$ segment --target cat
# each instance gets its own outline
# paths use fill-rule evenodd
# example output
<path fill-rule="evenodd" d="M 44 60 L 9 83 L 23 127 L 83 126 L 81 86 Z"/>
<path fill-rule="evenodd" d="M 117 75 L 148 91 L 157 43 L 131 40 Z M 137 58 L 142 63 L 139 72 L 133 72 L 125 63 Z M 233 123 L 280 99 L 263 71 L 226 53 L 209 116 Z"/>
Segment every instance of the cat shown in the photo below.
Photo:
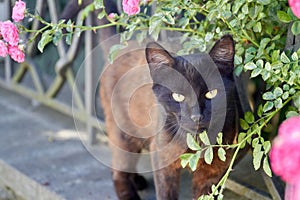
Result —
<path fill-rule="evenodd" d="M 106 128 L 112 150 L 112 177 L 118 198 L 122 200 L 140 200 L 137 190 L 144 189 L 147 184 L 145 179 L 135 171 L 135 165 L 143 148 L 148 147 L 151 156 L 157 200 L 178 200 L 179 177 L 181 168 L 179 156 L 187 152 L 194 152 L 187 148 L 186 139 L 187 133 L 191 133 L 198 142 L 197 134 L 206 130 L 212 145 L 216 140 L 216 136 L 219 131 L 223 131 L 223 144 L 236 144 L 238 129 L 238 121 L 239 105 L 233 74 L 234 66 L 233 62 L 235 52 L 233 38 L 229 35 L 225 35 L 216 42 L 208 54 L 194 54 L 183 56 L 176 56 L 171 53 L 155 42 L 148 43 L 145 49 L 137 49 L 123 54 L 105 68 L 100 78 L 100 95 L 105 117 Z M 199 160 L 196 171 L 192 172 L 192 192 L 195 199 L 202 195 L 211 192 L 211 186 L 219 181 L 228 168 L 233 153 L 232 150 L 226 150 L 226 162 L 220 161 L 214 148 L 214 159 L 211 165 L 205 164 L 203 157 Z M 136 156 L 131 156 L 128 151 Z"/>

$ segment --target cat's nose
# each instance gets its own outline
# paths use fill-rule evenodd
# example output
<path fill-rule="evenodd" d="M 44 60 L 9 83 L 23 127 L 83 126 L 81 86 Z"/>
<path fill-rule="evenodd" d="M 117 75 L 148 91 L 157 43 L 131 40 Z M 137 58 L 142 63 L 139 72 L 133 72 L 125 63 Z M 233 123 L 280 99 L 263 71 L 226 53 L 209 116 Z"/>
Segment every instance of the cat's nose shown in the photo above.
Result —
<path fill-rule="evenodd" d="M 204 116 L 203 118 L 203 115 L 199 114 L 193 114 L 192 116 L 191 114 L 191 119 L 195 122 L 199 122 L 203 120 Z"/>

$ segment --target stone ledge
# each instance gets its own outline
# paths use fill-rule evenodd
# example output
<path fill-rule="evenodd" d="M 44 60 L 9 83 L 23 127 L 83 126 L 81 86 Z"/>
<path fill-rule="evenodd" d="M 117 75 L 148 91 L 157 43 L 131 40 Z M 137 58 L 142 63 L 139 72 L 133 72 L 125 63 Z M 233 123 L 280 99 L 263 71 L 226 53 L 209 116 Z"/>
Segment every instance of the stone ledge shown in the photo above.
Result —
<path fill-rule="evenodd" d="M 4 185 L 5 187 L 10 188 L 14 192 L 5 190 L 2 187 L 3 193 L 3 195 L 6 195 L 8 199 L 12 197 L 14 198 L 18 197 L 17 199 L 31 200 L 35 199 L 44 200 L 65 200 L 62 197 L 50 191 L 45 187 L 39 184 L 25 175 L 20 172 L 16 169 L 10 166 L 0 159 L 0 185 Z"/>

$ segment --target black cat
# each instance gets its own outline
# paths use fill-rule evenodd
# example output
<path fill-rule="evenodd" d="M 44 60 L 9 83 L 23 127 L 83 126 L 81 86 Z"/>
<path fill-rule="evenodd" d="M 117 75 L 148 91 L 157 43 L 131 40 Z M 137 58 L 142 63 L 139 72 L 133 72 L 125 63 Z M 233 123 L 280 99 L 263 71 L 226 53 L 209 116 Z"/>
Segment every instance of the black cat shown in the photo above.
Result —
<path fill-rule="evenodd" d="M 211 143 L 215 143 L 217 133 L 223 131 L 223 144 L 235 144 L 238 131 L 238 99 L 233 76 L 234 43 L 231 36 L 225 35 L 215 44 L 209 54 L 196 54 L 184 56 L 174 56 L 156 43 L 149 43 L 145 50 L 138 50 L 126 53 L 118 58 L 105 69 L 101 77 L 100 88 L 101 102 L 105 111 L 106 127 L 113 153 L 112 164 L 112 175 L 116 192 L 120 200 L 140 199 L 136 189 L 143 189 L 146 181 L 139 175 L 135 173 L 135 165 L 137 161 L 137 156 L 131 156 L 128 152 L 137 155 L 145 147 L 149 146 L 154 174 L 155 185 L 157 200 L 173 200 L 178 199 L 180 169 L 181 169 L 179 156 L 184 153 L 191 152 L 186 146 L 186 134 L 191 133 L 197 139 L 197 133 L 207 130 Z M 193 174 L 192 183 L 194 199 L 210 192 L 212 184 L 216 184 L 226 171 L 233 155 L 231 150 L 226 151 L 226 161 L 224 162 L 218 159 L 217 153 L 214 148 L 214 159 L 211 165 L 206 164 L 203 158 L 199 160 L 197 169 Z"/>

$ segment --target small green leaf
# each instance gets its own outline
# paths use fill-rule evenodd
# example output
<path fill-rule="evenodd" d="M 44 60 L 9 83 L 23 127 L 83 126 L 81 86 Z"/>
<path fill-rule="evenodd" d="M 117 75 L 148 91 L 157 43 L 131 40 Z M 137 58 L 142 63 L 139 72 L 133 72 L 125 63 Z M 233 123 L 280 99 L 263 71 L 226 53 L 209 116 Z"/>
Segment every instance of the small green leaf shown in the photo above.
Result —
<path fill-rule="evenodd" d="M 205 131 L 199 134 L 199 136 L 201 141 L 206 145 L 210 145 L 210 142 L 206 131 Z"/>
<path fill-rule="evenodd" d="M 109 55 L 109 59 L 110 63 L 112 63 L 120 50 L 126 48 L 127 45 L 126 45 L 119 44 L 115 45 L 110 48 Z"/>
<path fill-rule="evenodd" d="M 262 27 L 261 22 L 257 22 L 253 28 L 253 31 L 256 32 L 260 33 L 262 29 Z"/>
<path fill-rule="evenodd" d="M 298 61 L 299 57 L 298 59 L 298 55 L 297 52 L 294 52 L 291 57 L 293 61 Z"/>
<path fill-rule="evenodd" d="M 280 57 L 282 62 L 285 63 L 290 63 L 290 61 L 288 57 L 286 56 L 285 52 L 282 52 L 281 56 Z"/>
<path fill-rule="evenodd" d="M 200 152 L 199 150 L 196 154 L 192 154 L 194 155 L 190 158 L 189 165 L 192 171 L 195 171 L 197 169 L 197 165 L 200 157 Z"/>
<path fill-rule="evenodd" d="M 251 73 L 251 78 L 257 77 L 262 71 L 262 69 L 261 68 L 258 68 L 254 69 Z"/>
<path fill-rule="evenodd" d="M 264 100 L 274 100 L 276 98 L 274 94 L 273 93 L 269 91 L 269 92 L 264 93 L 262 97 Z"/>
<path fill-rule="evenodd" d="M 105 10 L 103 9 L 97 16 L 97 17 L 100 21 L 106 14 Z"/>
<path fill-rule="evenodd" d="M 257 110 L 257 115 L 260 117 L 262 117 L 263 111 L 263 106 L 260 104 Z"/>
<path fill-rule="evenodd" d="M 277 11 L 277 16 L 278 18 L 281 22 L 288 23 L 292 21 L 292 17 L 285 12 L 283 11 Z"/>
<path fill-rule="evenodd" d="M 270 167 L 267 155 L 264 159 L 263 164 L 263 169 L 266 174 L 270 177 L 272 177 L 272 173 Z"/>
<path fill-rule="evenodd" d="M 258 67 L 252 62 L 249 62 L 243 67 L 247 70 L 252 70 Z"/>
<path fill-rule="evenodd" d="M 210 165 L 212 163 L 213 159 L 213 149 L 210 145 L 210 147 L 208 147 L 204 154 L 204 161 L 208 164 Z"/>
<path fill-rule="evenodd" d="M 189 132 L 187 135 L 187 144 L 190 149 L 196 151 L 201 150 L 201 148 L 194 138 Z"/>
<path fill-rule="evenodd" d="M 276 109 L 278 109 L 282 108 L 283 104 L 282 99 L 281 98 L 278 98 L 274 101 L 274 105 Z"/>
<path fill-rule="evenodd" d="M 293 96 L 293 102 L 295 106 L 299 111 L 300 109 L 300 93 L 298 92 L 297 94 Z"/>
<path fill-rule="evenodd" d="M 48 43 L 52 41 L 53 36 L 52 35 L 52 30 L 48 30 L 46 31 L 42 34 L 42 35 L 41 39 L 38 44 L 38 49 L 39 49 L 42 54 L 43 52 L 44 48 Z"/>
<path fill-rule="evenodd" d="M 294 117 L 295 116 L 300 116 L 298 115 L 300 114 L 295 111 L 288 111 L 286 115 L 286 118 Z"/>
<path fill-rule="evenodd" d="M 222 139 L 223 141 L 222 137 L 223 139 L 223 133 L 221 132 L 219 132 L 217 136 L 217 144 L 221 145 L 222 143 Z"/>
<path fill-rule="evenodd" d="M 273 94 L 275 95 L 275 98 L 279 97 L 283 94 L 283 90 L 279 87 L 276 87 L 274 90 Z"/>
<path fill-rule="evenodd" d="M 104 8 L 103 0 L 96 0 L 92 1 L 94 2 L 95 9 L 97 9 Z M 103 10 L 104 10 L 105 9 L 103 9 Z"/>
<path fill-rule="evenodd" d="M 298 20 L 299 21 L 295 21 L 292 26 L 291 29 L 292 33 L 296 36 L 300 34 L 300 21 Z"/>
<path fill-rule="evenodd" d="M 245 130 L 249 129 L 249 125 L 248 124 L 245 120 L 241 119 L 240 120 L 240 125 L 243 130 Z"/>
<path fill-rule="evenodd" d="M 254 123 L 255 118 L 254 117 L 253 113 L 251 112 L 246 112 L 244 116 L 245 119 L 248 124 L 250 124 Z"/>
<path fill-rule="evenodd" d="M 263 144 L 264 152 L 266 156 L 269 152 L 271 148 L 271 142 L 269 141 L 264 141 Z"/>
<path fill-rule="evenodd" d="M 182 168 L 185 168 L 188 164 L 191 158 L 191 156 L 192 158 L 194 154 L 190 153 L 186 153 L 181 155 L 180 154 L 181 164 Z"/>
<path fill-rule="evenodd" d="M 254 145 L 253 156 L 253 165 L 255 170 L 258 170 L 259 169 L 261 165 L 261 161 L 264 153 L 261 151 L 262 145 L 258 143 L 256 143 L 255 147 Z"/>
<path fill-rule="evenodd" d="M 71 45 L 72 41 L 72 37 L 73 37 L 72 33 L 68 33 L 66 36 L 66 43 L 69 45 Z"/>
<path fill-rule="evenodd" d="M 225 162 L 226 160 L 226 152 L 221 146 L 218 150 L 218 157 L 219 157 L 221 161 Z"/>
<path fill-rule="evenodd" d="M 269 101 L 265 103 L 263 107 L 263 112 L 265 113 L 270 110 L 274 107 L 274 103 Z"/>

